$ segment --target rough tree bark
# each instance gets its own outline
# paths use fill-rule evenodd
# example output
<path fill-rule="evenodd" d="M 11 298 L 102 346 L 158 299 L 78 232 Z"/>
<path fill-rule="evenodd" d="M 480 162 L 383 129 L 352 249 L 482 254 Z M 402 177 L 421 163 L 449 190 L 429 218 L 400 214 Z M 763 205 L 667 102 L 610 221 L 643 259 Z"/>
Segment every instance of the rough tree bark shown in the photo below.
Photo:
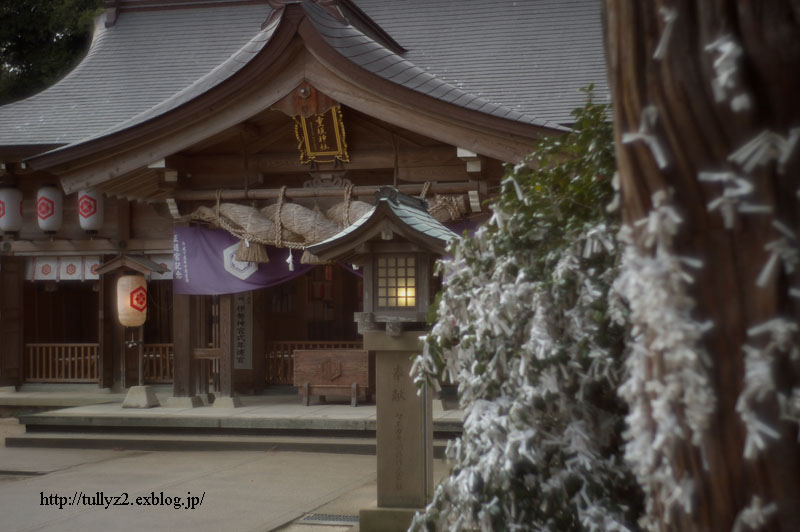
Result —
<path fill-rule="evenodd" d="M 703 337 L 712 361 L 710 380 L 716 395 L 716 409 L 705 442 L 708 462 L 705 468 L 699 449 L 687 442 L 668 457 L 675 470 L 689 471 L 696 481 L 693 510 L 687 514 L 676 510 L 669 523 L 661 519 L 661 530 L 731 530 L 740 512 L 758 495 L 764 501 L 777 503 L 777 510 L 763 526 L 763 530 L 800 531 L 800 452 L 797 423 L 781 417 L 777 396 L 767 394 L 759 404 L 760 418 L 780 433 L 780 439 L 766 438 L 767 448 L 751 460 L 743 457 L 747 432 L 735 407 L 745 381 L 745 344 L 762 348 L 767 340 L 753 335 L 751 328 L 780 316 L 797 325 L 800 311 L 798 267 L 787 273 L 780 260 L 760 288 L 756 283 L 772 255 L 765 245 L 785 237 L 790 249 L 797 249 L 800 224 L 800 144 L 790 130 L 800 127 L 800 3 L 796 0 L 605 0 L 608 60 L 624 218 L 629 224 L 649 214 L 653 192 L 674 189 L 672 202 L 684 219 L 675 244 L 675 253 L 703 260 L 703 267 L 696 272 L 692 292 L 697 304 L 694 318 L 713 321 L 713 328 Z M 700 179 L 698 173 L 730 171 L 755 187 L 752 192 L 729 190 L 735 210 L 745 204 L 771 207 L 771 212 L 735 212 L 727 225 L 718 207 L 709 210 L 709 204 L 723 194 L 723 184 Z M 799 363 L 787 356 L 776 359 L 772 369 L 777 391 L 789 394 L 800 382 Z M 777 134 L 759 165 L 740 149 L 767 129 Z M 645 128 L 652 138 L 622 142 L 623 135 L 640 131 L 643 109 L 654 106 L 656 119 Z M 773 223 L 777 220 L 792 232 L 794 241 Z M 657 158 L 659 145 L 666 159 L 660 169 Z"/>

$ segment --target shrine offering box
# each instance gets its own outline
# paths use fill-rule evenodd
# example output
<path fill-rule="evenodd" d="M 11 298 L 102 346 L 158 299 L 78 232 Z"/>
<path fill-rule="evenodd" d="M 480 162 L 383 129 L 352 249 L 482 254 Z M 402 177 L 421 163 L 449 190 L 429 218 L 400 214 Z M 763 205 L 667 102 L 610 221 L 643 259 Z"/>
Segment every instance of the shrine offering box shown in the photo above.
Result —
<path fill-rule="evenodd" d="M 329 349 L 325 350 L 294 350 L 294 386 L 298 388 L 303 399 L 303 404 L 307 406 L 311 395 L 317 395 L 323 402 L 327 395 L 341 395 L 351 397 L 351 406 L 356 406 L 359 398 L 370 402 L 375 391 L 375 355 L 365 350 L 345 349 Z"/>

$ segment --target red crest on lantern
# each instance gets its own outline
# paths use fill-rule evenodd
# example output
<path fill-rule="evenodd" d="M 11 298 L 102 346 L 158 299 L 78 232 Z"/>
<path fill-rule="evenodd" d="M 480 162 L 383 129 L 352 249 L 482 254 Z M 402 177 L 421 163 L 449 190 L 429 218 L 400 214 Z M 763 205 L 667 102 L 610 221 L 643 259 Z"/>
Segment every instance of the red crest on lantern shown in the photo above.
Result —
<path fill-rule="evenodd" d="M 78 208 L 80 216 L 84 218 L 87 218 L 97 212 L 97 200 L 87 194 L 83 194 L 79 199 Z"/>
<path fill-rule="evenodd" d="M 145 312 L 147 305 L 147 298 L 146 289 L 140 286 L 133 290 L 130 294 L 130 304 L 131 308 L 141 312 Z"/>
<path fill-rule="evenodd" d="M 39 219 L 44 220 L 48 218 L 53 215 L 55 211 L 55 207 L 54 202 L 50 199 L 46 197 L 39 197 L 37 201 L 37 212 Z"/>

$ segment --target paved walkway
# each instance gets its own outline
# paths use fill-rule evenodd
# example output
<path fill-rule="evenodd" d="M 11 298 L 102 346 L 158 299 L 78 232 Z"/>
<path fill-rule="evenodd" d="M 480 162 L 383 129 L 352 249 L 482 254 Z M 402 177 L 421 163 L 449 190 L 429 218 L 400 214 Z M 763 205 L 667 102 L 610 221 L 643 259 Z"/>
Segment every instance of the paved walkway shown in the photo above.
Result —
<path fill-rule="evenodd" d="M 36 531 L 66 532 L 165 530 L 173 532 L 268 531 L 284 526 L 303 515 L 374 482 L 376 466 L 375 458 L 367 456 L 263 452 L 180 452 L 85 451 L 69 450 L 9 449 L 0 449 L 0 469 L 12 474 L 0 474 L 0 528 L 7 532 Z M 106 499 L 103 506 L 87 504 L 98 500 L 98 493 Z M 368 490 L 370 501 L 374 505 L 374 490 Z M 157 505 L 139 505 L 146 501 Z"/>
<path fill-rule="evenodd" d="M 376 505 L 376 457 L 366 455 L 285 452 L 277 451 L 183 451 L 179 452 L 14 448 L 1 447 L 0 452 L 0 530 L 11 532 L 33 531 L 52 532 L 119 530 L 123 531 L 160 530 L 199 532 L 224 530 L 234 532 L 352 532 L 350 526 L 303 525 L 295 522 L 307 512 L 357 516 L 359 509 Z M 55 418 L 64 424 L 89 418 L 121 419 L 124 423 L 148 425 L 263 427 L 288 428 L 293 427 L 375 429 L 375 404 L 351 407 L 347 398 L 303 406 L 298 395 L 242 396 L 243 407 L 231 409 L 213 407 L 181 408 L 122 409 L 123 395 L 91 390 L 74 392 L 55 390 L 22 391 L 0 390 L 0 405 L 48 405 L 62 408 L 38 414 L 33 417 Z M 434 420 L 442 426 L 460 425 L 460 411 L 443 410 L 439 401 L 434 401 Z M 24 428 L 13 418 L 0 419 L 0 438 L 19 435 Z M 83 503 L 97 498 L 98 491 L 104 497 L 127 497 L 128 505 L 93 506 Z M 137 499 L 151 501 L 155 498 L 160 502 L 171 496 L 173 505 L 137 505 Z M 441 478 L 447 470 L 442 460 L 434 460 L 434 477 Z M 165 399 L 172 394 L 161 388 L 158 399 Z M 181 508 L 173 508 L 178 496 Z M 201 503 L 188 497 L 201 497 Z"/>
<path fill-rule="evenodd" d="M 357 516 L 359 509 L 376 505 L 376 458 L 372 456 L 279 452 L 156 452 L 56 449 L 13 449 L 0 447 L 0 530 L 11 532 L 127 531 L 158 530 L 202 532 L 223 530 L 233 532 L 344 532 L 352 530 L 350 526 L 303 525 L 296 522 L 303 515 L 311 513 Z M 92 499 L 99 490 L 104 497 L 127 495 L 132 505 L 104 507 L 69 503 L 83 494 Z M 182 507 L 135 505 L 138 497 L 160 498 L 163 491 L 165 497 L 181 497 Z M 23 428 L 12 418 L 0 419 L 0 439 L 19 434 Z M 442 460 L 434 460 L 434 475 L 437 480 L 447 472 Z M 69 498 L 63 508 L 50 503 L 50 495 Z M 203 498 L 194 508 L 185 508 L 188 496 Z"/>

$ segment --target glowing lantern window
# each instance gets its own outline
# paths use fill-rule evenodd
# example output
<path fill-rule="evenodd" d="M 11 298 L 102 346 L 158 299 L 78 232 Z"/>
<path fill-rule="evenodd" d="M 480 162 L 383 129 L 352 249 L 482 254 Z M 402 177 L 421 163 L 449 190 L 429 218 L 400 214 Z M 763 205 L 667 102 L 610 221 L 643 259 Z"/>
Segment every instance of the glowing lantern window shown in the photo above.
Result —
<path fill-rule="evenodd" d="M 144 275 L 124 275 L 118 278 L 117 287 L 117 297 L 118 315 L 120 323 L 126 327 L 137 327 L 143 325 L 145 321 L 147 312 L 147 299 L 146 281 Z"/>
<path fill-rule="evenodd" d="M 416 307 L 416 263 L 413 256 L 382 256 L 377 259 L 377 307 L 382 308 Z"/>
<path fill-rule="evenodd" d="M 428 309 L 436 282 L 432 270 L 433 260 L 445 252 L 448 242 L 459 237 L 428 214 L 425 200 L 404 195 L 392 187 L 381 187 L 376 195 L 376 206 L 342 231 L 326 240 L 308 247 L 306 251 L 323 261 L 337 260 L 363 267 L 363 311 L 354 314 L 360 333 L 378 330 L 383 326 L 389 335 L 398 335 L 404 330 L 421 330 L 426 327 Z"/>
<path fill-rule="evenodd" d="M 22 192 L 15 188 L 0 188 L 0 231 L 5 232 L 16 232 L 20 231 L 23 222 L 22 211 Z"/>
<path fill-rule="evenodd" d="M 48 233 L 56 233 L 61 227 L 63 216 L 63 196 L 60 190 L 54 185 L 46 185 L 39 189 L 37 195 L 36 209 L 39 228 Z"/>
<path fill-rule="evenodd" d="M 78 210 L 80 226 L 84 231 L 92 233 L 99 231 L 102 226 L 104 215 L 104 207 L 102 194 L 94 190 L 85 190 L 78 193 Z"/>

